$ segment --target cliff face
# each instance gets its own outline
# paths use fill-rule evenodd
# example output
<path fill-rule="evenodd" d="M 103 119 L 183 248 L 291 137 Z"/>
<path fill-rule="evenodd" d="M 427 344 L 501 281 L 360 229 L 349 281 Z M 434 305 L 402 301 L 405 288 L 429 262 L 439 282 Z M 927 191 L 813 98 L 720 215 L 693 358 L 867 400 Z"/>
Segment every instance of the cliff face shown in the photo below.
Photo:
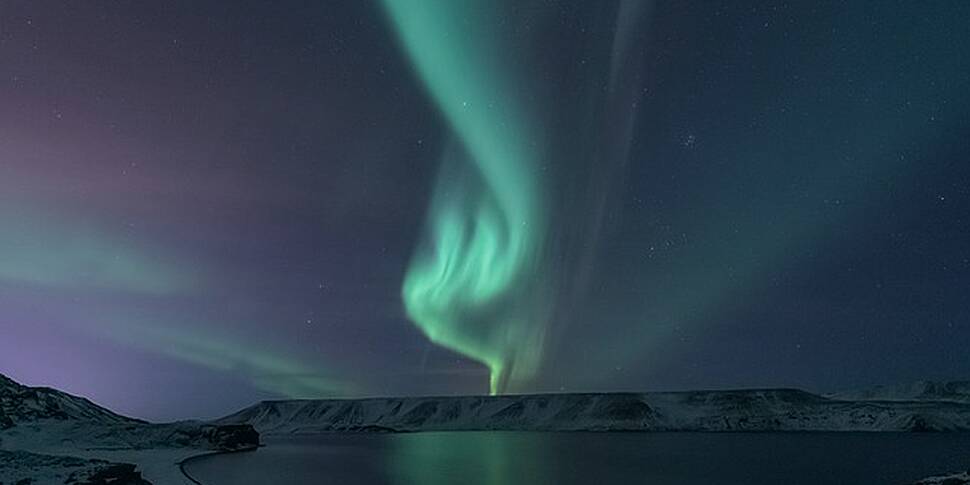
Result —
<path fill-rule="evenodd" d="M 594 431 L 620 430 L 625 431 L 891 431 L 970 430 L 970 405 L 951 402 L 861 402 L 830 399 L 798 390 L 702 391 L 671 393 L 559 394 L 543 395 L 358 399 L 354 400 L 315 400 L 265 401 L 216 422 L 224 424 L 251 424 L 261 433 L 278 434 L 344 431 L 536 430 L 555 431 L 585 430 Z"/>

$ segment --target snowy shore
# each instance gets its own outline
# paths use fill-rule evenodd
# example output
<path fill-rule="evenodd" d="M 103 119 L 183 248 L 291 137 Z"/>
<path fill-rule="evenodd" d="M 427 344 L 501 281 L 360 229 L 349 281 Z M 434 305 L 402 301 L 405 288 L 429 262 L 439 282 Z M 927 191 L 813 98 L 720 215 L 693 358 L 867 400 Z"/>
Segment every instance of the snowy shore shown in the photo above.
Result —
<path fill-rule="evenodd" d="M 69 483 L 78 485 L 110 483 L 114 485 L 193 484 L 180 471 L 179 463 L 191 457 L 209 452 L 251 449 L 259 445 L 259 436 L 250 425 L 228 426 L 195 421 L 155 424 L 118 415 L 82 398 L 49 388 L 24 386 L 0 375 L 0 483 L 60 484 Z"/>

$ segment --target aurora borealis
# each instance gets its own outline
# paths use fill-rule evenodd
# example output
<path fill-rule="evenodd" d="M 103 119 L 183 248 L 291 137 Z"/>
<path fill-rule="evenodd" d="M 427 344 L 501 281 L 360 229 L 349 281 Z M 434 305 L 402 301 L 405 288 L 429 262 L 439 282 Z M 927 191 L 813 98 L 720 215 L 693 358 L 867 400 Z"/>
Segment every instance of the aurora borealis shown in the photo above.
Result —
<path fill-rule="evenodd" d="M 487 3 L 474 10 L 469 4 L 446 1 L 388 1 L 384 3 L 419 74 L 457 139 L 455 148 L 448 148 L 442 160 L 442 172 L 432 200 L 429 228 L 431 240 L 405 275 L 403 295 L 408 314 L 432 340 L 489 366 L 491 393 L 505 390 L 509 378 L 531 377 L 541 356 L 544 318 L 539 292 L 535 291 L 542 239 L 545 229 L 537 167 L 542 148 L 535 142 L 538 130 L 516 98 L 516 83 L 508 60 L 490 40 L 501 37 L 485 28 L 499 20 Z M 461 21 L 475 17 L 475 26 Z"/>
<path fill-rule="evenodd" d="M 577 1 L 342 0 L 280 7 L 259 2 L 76 3 L 0 2 L 0 372 L 27 384 L 48 385 L 86 396 L 119 412 L 156 419 L 219 415 L 262 398 L 668 389 L 785 386 L 819 391 L 920 379 L 966 379 L 970 372 L 970 301 L 970 188 L 970 51 L 965 33 L 970 13 L 966 2 L 898 3 Z"/>

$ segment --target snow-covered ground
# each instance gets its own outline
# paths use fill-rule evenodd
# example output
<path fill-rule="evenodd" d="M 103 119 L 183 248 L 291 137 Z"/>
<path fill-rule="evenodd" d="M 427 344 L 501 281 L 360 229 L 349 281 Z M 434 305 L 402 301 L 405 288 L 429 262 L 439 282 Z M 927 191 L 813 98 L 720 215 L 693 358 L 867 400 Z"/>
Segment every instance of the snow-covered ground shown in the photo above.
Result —
<path fill-rule="evenodd" d="M 189 485 L 193 483 L 182 474 L 179 467 L 180 462 L 190 457 L 213 452 L 202 445 L 190 446 L 167 445 L 159 439 L 169 433 L 159 433 L 148 428 L 121 430 L 99 425 L 48 422 L 14 428 L 0 432 L 0 448 L 77 459 L 96 459 L 118 464 L 132 464 L 145 480 L 156 485 Z M 27 463 L 15 467 L 16 460 L 11 460 L 6 467 L 12 470 L 19 467 L 21 474 L 30 473 L 36 484 L 64 484 L 64 479 L 57 480 L 61 475 Z M 8 481 L 0 478 L 0 483 L 17 483 L 13 480 Z M 145 435 L 139 436 L 139 430 L 145 431 Z"/>
<path fill-rule="evenodd" d="M 913 485 L 965 485 L 970 484 L 970 471 L 944 476 L 932 477 L 918 481 Z"/>
<path fill-rule="evenodd" d="M 0 375 L 0 483 L 15 483 L 29 478 L 31 485 L 75 483 L 110 483 L 120 485 L 142 485 L 149 482 L 159 485 L 189 485 L 193 484 L 180 471 L 179 462 L 193 456 L 212 452 L 250 448 L 258 443 L 258 435 L 249 427 L 229 427 L 191 421 L 163 424 L 153 424 L 115 414 L 84 399 L 52 389 L 23 386 Z M 115 474 L 113 480 L 101 480 L 99 474 Z M 138 478 L 138 472 L 147 482 Z"/>
<path fill-rule="evenodd" d="M 144 478 L 155 485 L 171 484 L 180 485 L 193 483 L 182 475 L 177 463 L 190 457 L 222 449 L 212 442 L 211 433 L 206 432 L 212 426 L 199 423 L 188 422 L 157 425 L 139 423 L 122 425 L 72 420 L 43 419 L 27 424 L 21 424 L 0 432 L 0 450 L 15 450 L 40 454 L 104 460 L 115 463 L 135 465 Z M 35 483 L 66 483 L 47 476 L 37 475 Z M 7 481 L 0 479 L 1 483 L 17 483 Z"/>
<path fill-rule="evenodd" d="M 0 451 L 0 483 L 28 483 L 32 484 L 63 483 L 94 483 L 100 480 L 104 483 L 122 483 L 130 485 L 148 485 L 136 471 L 134 465 L 112 463 L 105 460 L 35 454 L 21 451 Z"/>

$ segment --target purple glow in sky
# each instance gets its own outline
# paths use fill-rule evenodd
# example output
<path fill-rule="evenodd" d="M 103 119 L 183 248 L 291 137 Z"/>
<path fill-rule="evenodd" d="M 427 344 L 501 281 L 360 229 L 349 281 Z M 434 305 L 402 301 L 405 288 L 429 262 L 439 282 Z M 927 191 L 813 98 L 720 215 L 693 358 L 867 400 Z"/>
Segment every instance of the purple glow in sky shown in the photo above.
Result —
<path fill-rule="evenodd" d="M 466 187 L 439 175 L 439 162 L 458 139 L 425 86 L 379 2 L 349 0 L 278 7 L 260 2 L 156 2 L 0 2 L 0 372 L 26 384 L 55 386 L 123 413 L 156 420 L 219 416 L 265 398 L 487 393 L 489 369 L 430 342 L 406 317 L 400 292 L 435 190 Z M 540 392 L 786 386 L 819 390 L 912 380 L 965 378 L 969 375 L 970 205 L 970 47 L 965 33 L 970 7 L 965 1 L 894 5 L 658 2 L 636 23 L 617 22 L 625 2 L 499 0 L 488 30 L 520 51 L 514 81 L 541 131 L 521 133 L 520 145 L 543 147 L 530 162 L 542 187 L 543 233 L 535 238 L 544 287 L 544 349 L 515 390 Z"/>

